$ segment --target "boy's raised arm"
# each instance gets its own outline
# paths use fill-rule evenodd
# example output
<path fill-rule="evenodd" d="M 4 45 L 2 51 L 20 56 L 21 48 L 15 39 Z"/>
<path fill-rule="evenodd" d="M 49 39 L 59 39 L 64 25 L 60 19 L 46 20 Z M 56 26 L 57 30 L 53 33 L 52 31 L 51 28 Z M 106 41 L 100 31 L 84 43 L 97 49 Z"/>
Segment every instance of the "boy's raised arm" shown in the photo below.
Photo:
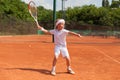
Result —
<path fill-rule="evenodd" d="M 47 30 L 45 29 L 41 26 L 37 24 L 38 29 L 42 31 L 46 34 L 52 34 Z"/>
<path fill-rule="evenodd" d="M 69 34 L 74 35 L 80 37 L 82 37 L 80 34 L 70 31 Z"/>

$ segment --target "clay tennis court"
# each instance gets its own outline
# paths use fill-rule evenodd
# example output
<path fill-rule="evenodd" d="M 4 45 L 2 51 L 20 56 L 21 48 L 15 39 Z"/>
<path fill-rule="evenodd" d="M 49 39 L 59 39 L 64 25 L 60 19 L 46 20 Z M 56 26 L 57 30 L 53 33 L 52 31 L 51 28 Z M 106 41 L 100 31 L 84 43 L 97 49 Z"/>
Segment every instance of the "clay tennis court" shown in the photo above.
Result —
<path fill-rule="evenodd" d="M 55 76 L 50 75 L 50 70 L 51 70 L 54 51 L 54 45 L 52 42 L 52 36 L 48 35 L 29 35 L 25 36 L 0 36 L 0 80 L 120 80 L 120 39 L 117 39 L 113 37 L 106 38 L 96 37 L 87 37 L 80 38 L 73 36 L 67 36 L 68 48 L 71 58 L 72 66 L 73 70 L 77 73 L 74 75 L 68 74 L 66 71 L 66 63 L 64 59 L 60 56 L 57 63 L 57 75 Z"/>

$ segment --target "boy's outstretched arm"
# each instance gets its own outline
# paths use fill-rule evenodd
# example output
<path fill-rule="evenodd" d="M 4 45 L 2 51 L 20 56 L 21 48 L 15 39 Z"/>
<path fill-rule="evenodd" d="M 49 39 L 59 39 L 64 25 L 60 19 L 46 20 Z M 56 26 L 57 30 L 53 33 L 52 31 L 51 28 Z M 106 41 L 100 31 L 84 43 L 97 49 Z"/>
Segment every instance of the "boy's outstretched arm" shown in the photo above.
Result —
<path fill-rule="evenodd" d="M 74 35 L 79 37 L 83 37 L 79 34 L 71 31 L 69 31 L 69 34 Z"/>
<path fill-rule="evenodd" d="M 38 29 L 42 31 L 46 34 L 52 34 L 50 32 L 39 25 L 37 24 Z"/>

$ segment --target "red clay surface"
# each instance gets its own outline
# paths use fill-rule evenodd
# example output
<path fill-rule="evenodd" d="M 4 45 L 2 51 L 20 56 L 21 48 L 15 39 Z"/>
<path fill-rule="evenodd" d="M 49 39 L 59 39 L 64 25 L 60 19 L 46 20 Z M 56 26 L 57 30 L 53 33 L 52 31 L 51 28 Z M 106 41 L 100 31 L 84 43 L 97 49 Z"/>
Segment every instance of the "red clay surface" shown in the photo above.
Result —
<path fill-rule="evenodd" d="M 80 38 L 73 36 L 67 36 L 68 48 L 71 58 L 72 66 L 73 70 L 77 73 L 73 75 L 66 73 L 66 63 L 62 56 L 59 57 L 56 70 L 57 74 L 56 76 L 52 76 L 51 77 L 50 72 L 52 65 L 53 56 L 54 52 L 54 45 L 52 42 L 52 37 L 48 35 L 33 35 L 29 36 L 0 36 L 0 80 L 120 80 L 120 39 L 117 39 L 113 37 L 109 38 L 94 37 L 86 37 Z"/>

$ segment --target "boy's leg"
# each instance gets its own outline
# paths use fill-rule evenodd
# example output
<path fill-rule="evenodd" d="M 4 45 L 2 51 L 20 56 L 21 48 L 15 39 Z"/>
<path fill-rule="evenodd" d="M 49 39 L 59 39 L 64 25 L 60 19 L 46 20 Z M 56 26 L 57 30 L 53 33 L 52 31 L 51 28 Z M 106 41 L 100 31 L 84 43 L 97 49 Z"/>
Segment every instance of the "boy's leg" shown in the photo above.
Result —
<path fill-rule="evenodd" d="M 76 73 L 72 70 L 71 65 L 70 57 L 66 57 L 66 61 L 67 69 L 68 73 L 73 74 L 74 74 Z"/>
<path fill-rule="evenodd" d="M 55 69 L 56 69 L 57 57 L 54 57 L 52 67 L 51 73 L 52 75 L 56 75 Z"/>
<path fill-rule="evenodd" d="M 53 61 L 51 73 L 52 75 L 56 75 L 55 71 L 56 67 L 57 60 L 60 54 L 60 47 L 59 46 L 55 46 L 55 52 Z"/>
<path fill-rule="evenodd" d="M 71 64 L 70 58 L 69 57 L 65 57 L 66 59 L 66 64 L 68 68 Z"/>
<path fill-rule="evenodd" d="M 54 57 L 52 66 L 56 66 L 57 61 L 57 57 Z"/>
<path fill-rule="evenodd" d="M 68 52 L 67 47 L 63 47 L 61 51 L 62 52 L 62 56 L 65 58 L 66 58 L 67 71 L 71 74 L 75 74 L 75 73 L 71 68 L 71 62 L 70 57 Z"/>

